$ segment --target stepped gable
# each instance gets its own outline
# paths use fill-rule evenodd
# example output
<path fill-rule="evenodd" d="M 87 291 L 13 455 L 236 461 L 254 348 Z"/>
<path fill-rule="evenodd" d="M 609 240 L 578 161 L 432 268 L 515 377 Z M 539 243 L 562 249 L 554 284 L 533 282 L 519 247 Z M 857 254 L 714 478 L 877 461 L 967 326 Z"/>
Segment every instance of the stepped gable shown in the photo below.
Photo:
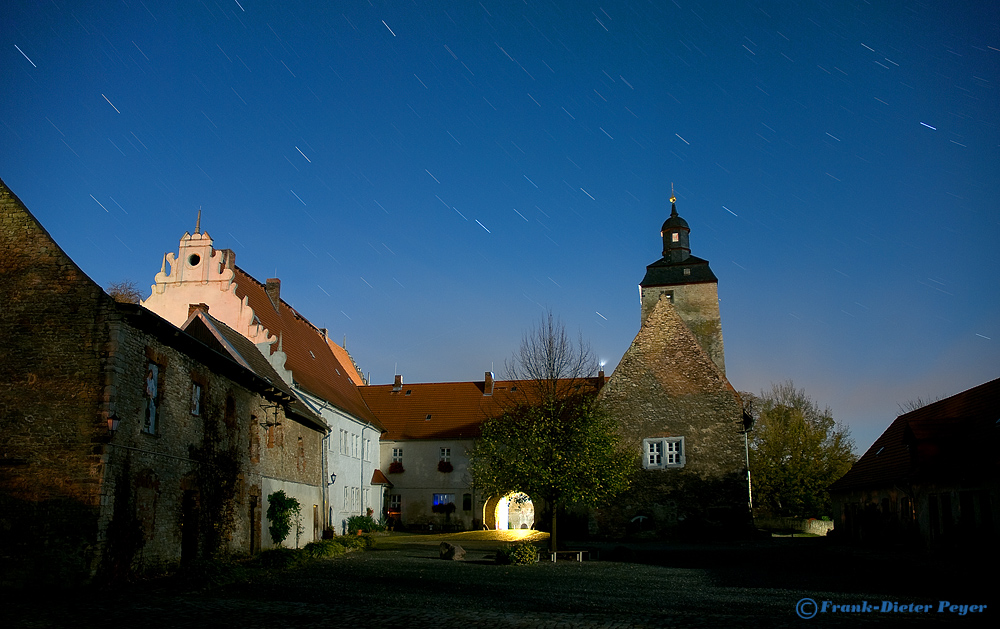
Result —
<path fill-rule="evenodd" d="M 304 390 L 330 402 L 342 410 L 381 429 L 381 424 L 365 403 L 355 381 L 361 379 L 347 353 L 343 352 L 344 360 L 339 359 L 324 333 L 283 300 L 273 302 L 265 290 L 265 286 L 239 267 L 235 266 L 236 295 L 247 300 L 255 315 L 270 334 L 281 339 L 281 349 L 287 356 L 285 368 L 291 370 L 297 385 Z M 272 351 L 278 349 L 274 343 Z"/>
<path fill-rule="evenodd" d="M 356 364 L 345 348 L 337 344 L 331 339 L 327 337 L 326 342 L 330 349 L 348 374 L 349 377 L 356 386 L 363 386 L 367 384 L 364 378 L 357 368 Z"/>
<path fill-rule="evenodd" d="M 268 394 L 284 402 L 288 411 L 312 427 L 325 432 L 329 432 L 329 427 L 324 420 L 297 398 L 289 387 L 253 343 L 224 323 L 200 310 L 192 313 L 181 329 L 218 352 L 227 355 L 242 366 L 251 371 L 270 385 L 271 389 Z"/>
<path fill-rule="evenodd" d="M 890 486 L 898 482 L 918 482 L 926 478 L 936 480 L 969 478 L 984 475 L 995 477 L 1000 473 L 1000 424 L 1000 378 L 899 416 L 893 422 L 846 474 L 831 485 L 830 490 L 839 491 L 862 487 Z"/>
<path fill-rule="evenodd" d="M 492 395 L 485 395 L 486 381 L 404 384 L 398 391 L 393 384 L 361 387 L 360 391 L 370 409 L 378 416 L 386 430 L 382 437 L 386 440 L 435 439 L 469 439 L 479 437 L 481 423 L 488 418 L 501 414 L 503 409 L 525 401 L 524 393 L 531 390 L 532 383 L 523 381 L 506 381 L 498 380 L 494 382 Z M 597 378 L 580 380 L 580 390 L 596 388 Z"/>

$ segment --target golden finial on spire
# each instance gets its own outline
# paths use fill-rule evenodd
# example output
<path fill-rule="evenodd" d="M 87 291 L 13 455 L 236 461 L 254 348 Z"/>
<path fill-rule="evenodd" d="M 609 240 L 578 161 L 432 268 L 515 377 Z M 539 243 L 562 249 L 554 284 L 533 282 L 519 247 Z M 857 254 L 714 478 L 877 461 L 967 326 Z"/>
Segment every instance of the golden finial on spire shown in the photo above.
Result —
<path fill-rule="evenodd" d="M 201 213 L 202 211 L 201 206 L 199 208 L 196 225 L 195 234 L 200 233 L 200 227 Z"/>
<path fill-rule="evenodd" d="M 676 197 L 674 193 L 674 185 L 672 181 L 671 184 L 671 194 L 670 201 L 672 204 L 676 202 Z"/>

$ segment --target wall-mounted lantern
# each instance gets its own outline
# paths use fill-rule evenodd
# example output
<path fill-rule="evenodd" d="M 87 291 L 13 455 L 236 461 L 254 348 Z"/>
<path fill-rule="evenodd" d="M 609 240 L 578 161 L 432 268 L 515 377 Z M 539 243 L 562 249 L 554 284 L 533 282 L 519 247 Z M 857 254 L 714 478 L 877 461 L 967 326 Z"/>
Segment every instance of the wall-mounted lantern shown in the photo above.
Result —
<path fill-rule="evenodd" d="M 108 430 L 110 435 L 113 435 L 117 431 L 118 427 L 120 421 L 115 412 L 108 412 L 107 420 Z"/>

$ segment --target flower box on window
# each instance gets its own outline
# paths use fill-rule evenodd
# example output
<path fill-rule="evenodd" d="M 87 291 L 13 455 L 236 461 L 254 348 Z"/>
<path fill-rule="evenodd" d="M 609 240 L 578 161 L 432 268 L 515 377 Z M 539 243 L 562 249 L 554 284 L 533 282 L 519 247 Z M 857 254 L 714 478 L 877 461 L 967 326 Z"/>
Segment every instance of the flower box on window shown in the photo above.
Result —
<path fill-rule="evenodd" d="M 449 473 L 453 471 L 453 465 L 448 461 L 442 461 L 444 460 L 438 462 L 437 468 L 439 472 L 445 473 Z"/>
<path fill-rule="evenodd" d="M 405 472 L 403 465 L 401 461 L 394 461 L 389 464 L 388 472 L 391 474 L 396 474 Z"/>

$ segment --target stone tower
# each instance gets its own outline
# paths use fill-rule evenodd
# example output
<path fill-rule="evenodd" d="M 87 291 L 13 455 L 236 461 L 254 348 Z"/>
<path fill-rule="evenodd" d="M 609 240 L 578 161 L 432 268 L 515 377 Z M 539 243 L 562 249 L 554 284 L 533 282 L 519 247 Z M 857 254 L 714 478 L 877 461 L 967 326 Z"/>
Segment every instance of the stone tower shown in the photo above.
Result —
<path fill-rule="evenodd" d="M 660 298 L 669 299 L 677 313 L 694 335 L 700 345 L 724 375 L 725 371 L 723 341 L 718 296 L 718 280 L 709 267 L 708 261 L 691 255 L 689 238 L 690 230 L 688 223 L 677 214 L 676 197 L 671 194 L 671 213 L 660 229 L 663 245 L 662 258 L 647 266 L 646 274 L 640 283 L 641 313 L 641 324 L 644 324 Z"/>

